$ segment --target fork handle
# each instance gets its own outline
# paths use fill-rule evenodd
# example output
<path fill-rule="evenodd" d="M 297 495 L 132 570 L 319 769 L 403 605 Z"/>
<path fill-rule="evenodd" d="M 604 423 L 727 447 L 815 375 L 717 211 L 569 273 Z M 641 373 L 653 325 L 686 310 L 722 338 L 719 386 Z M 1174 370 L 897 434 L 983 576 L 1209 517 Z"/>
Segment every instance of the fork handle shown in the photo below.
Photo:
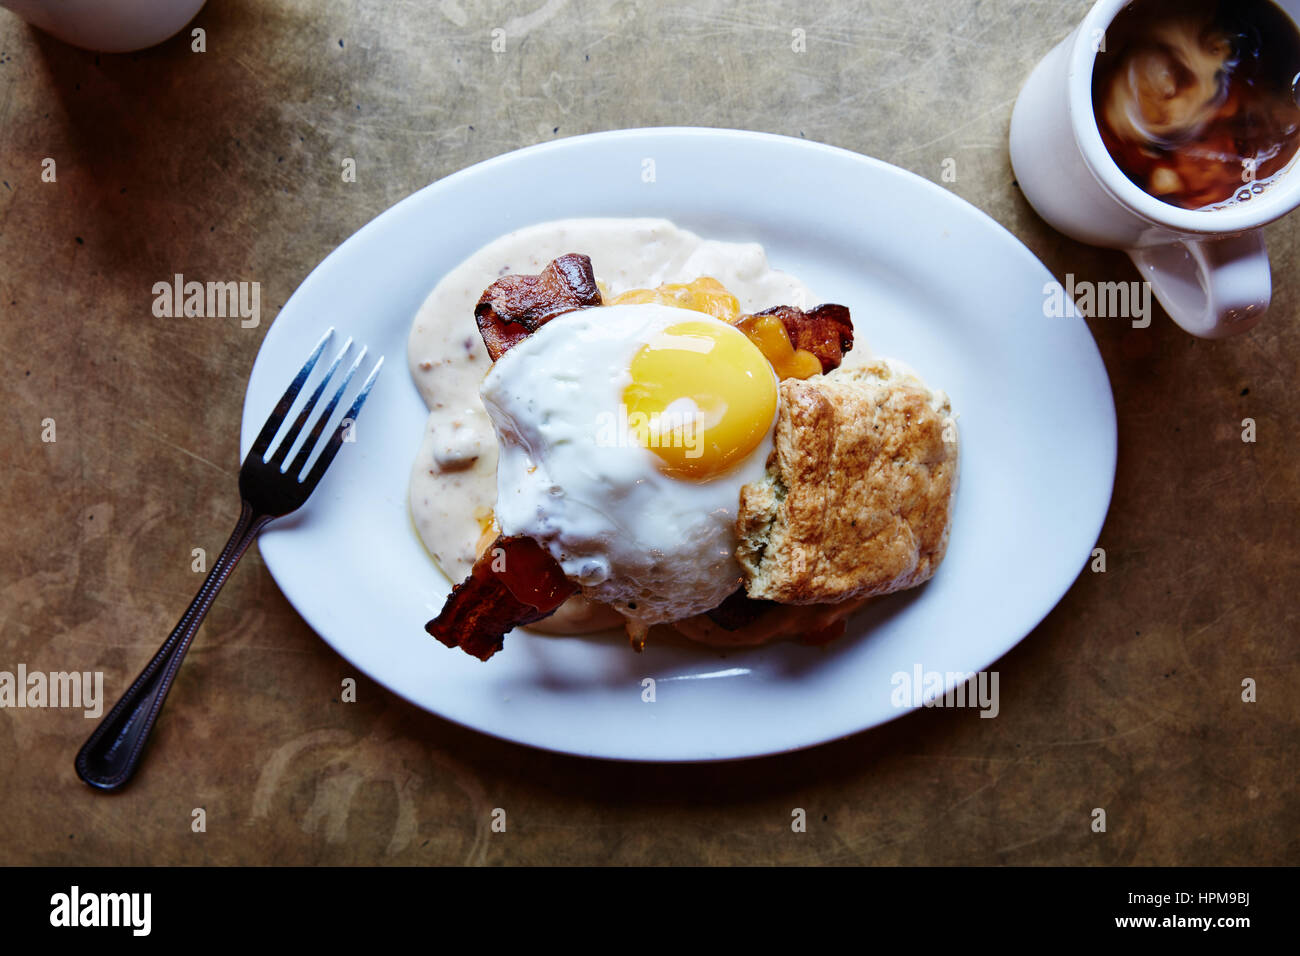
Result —
<path fill-rule="evenodd" d="M 186 612 L 152 659 L 83 745 L 75 760 L 76 773 L 89 785 L 104 790 L 117 790 L 130 780 L 138 765 L 145 745 L 185 655 L 206 614 L 223 585 L 250 544 L 270 520 L 272 516 L 257 513 L 247 501 L 243 501 L 240 518 L 231 536 Z"/>

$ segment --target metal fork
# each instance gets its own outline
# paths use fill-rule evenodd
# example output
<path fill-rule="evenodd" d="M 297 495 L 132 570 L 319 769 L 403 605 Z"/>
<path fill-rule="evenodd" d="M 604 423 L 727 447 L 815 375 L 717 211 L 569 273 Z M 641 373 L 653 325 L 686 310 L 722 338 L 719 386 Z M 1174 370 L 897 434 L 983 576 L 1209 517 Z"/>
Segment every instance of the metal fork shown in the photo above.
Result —
<path fill-rule="evenodd" d="M 128 782 L 136 770 L 148 738 L 185 655 L 210 606 L 246 549 L 268 522 L 297 510 L 308 499 L 352 428 L 383 363 L 382 356 L 370 372 L 346 415 L 327 441 L 309 472 L 301 476 L 330 418 L 367 351 L 362 348 L 289 466 L 284 462 L 353 342 L 348 339 L 272 454 L 267 451 L 334 332 L 332 328 L 326 332 L 271 413 L 242 464 L 238 478 L 242 509 L 233 533 L 183 617 L 139 676 L 97 727 L 77 754 L 74 767 L 82 780 L 96 788 L 113 791 Z"/>

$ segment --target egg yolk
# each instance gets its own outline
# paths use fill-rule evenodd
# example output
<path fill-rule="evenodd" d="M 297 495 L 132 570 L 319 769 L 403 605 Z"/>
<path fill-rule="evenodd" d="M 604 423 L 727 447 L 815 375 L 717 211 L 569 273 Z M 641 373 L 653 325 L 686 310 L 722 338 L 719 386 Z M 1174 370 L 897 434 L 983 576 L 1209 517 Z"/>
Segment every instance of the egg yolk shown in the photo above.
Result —
<path fill-rule="evenodd" d="M 781 380 L 789 378 L 804 379 L 822 373 L 821 361 L 812 353 L 803 349 L 795 349 L 785 326 L 776 315 L 746 315 L 736 325 L 760 349 L 771 364 Z"/>
<path fill-rule="evenodd" d="M 689 283 L 679 284 L 663 284 L 653 289 L 635 289 L 626 291 L 613 299 L 609 304 L 613 305 L 634 304 L 659 304 L 704 313 L 726 322 L 734 323 L 741 313 L 739 301 L 715 277 L 703 276 Z"/>
<path fill-rule="evenodd" d="M 663 284 L 653 289 L 632 289 L 614 297 L 608 304 L 613 305 L 653 303 L 704 313 L 738 327 L 760 350 L 772 365 L 779 379 L 805 379 L 822 372 L 821 363 L 814 354 L 803 349 L 795 349 L 781 320 L 775 316 L 742 314 L 739 302 L 716 278 L 704 276 L 683 284 Z M 607 297 L 607 291 L 602 286 L 602 294 Z"/>
<path fill-rule="evenodd" d="M 622 393 L 630 429 L 638 442 L 658 456 L 663 473 L 701 482 L 719 476 L 748 456 L 759 444 L 772 425 L 777 405 L 776 379 L 771 364 L 755 344 L 736 328 L 719 322 L 688 320 L 665 328 L 637 351 L 630 365 L 631 380 Z"/>

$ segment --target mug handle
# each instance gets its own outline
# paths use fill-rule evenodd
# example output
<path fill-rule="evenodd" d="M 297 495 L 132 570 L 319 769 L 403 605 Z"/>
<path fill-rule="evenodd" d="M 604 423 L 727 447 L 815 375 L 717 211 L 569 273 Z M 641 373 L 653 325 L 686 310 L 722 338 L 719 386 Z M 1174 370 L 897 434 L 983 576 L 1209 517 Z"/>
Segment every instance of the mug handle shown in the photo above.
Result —
<path fill-rule="evenodd" d="M 1256 325 L 1268 308 L 1271 300 L 1271 277 L 1269 260 L 1262 231 L 1257 229 L 1239 235 L 1222 237 L 1177 239 L 1167 244 L 1127 250 L 1130 257 L 1172 319 L 1188 332 L 1203 338 L 1223 338 L 1244 332 Z"/>

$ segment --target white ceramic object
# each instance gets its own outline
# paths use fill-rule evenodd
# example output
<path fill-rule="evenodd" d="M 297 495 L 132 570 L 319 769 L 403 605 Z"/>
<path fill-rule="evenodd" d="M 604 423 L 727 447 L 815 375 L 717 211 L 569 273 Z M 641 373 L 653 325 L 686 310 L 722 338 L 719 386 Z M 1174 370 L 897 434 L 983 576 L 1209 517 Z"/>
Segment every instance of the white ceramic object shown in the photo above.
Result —
<path fill-rule="evenodd" d="M 106 52 L 128 52 L 153 46 L 174 35 L 194 17 L 206 0 L 0 0 L 0 6 L 6 7 L 33 25 L 70 44 L 88 49 Z"/>
<path fill-rule="evenodd" d="M 1038 64 L 1023 88 L 1013 112 L 1010 141 L 1012 165 L 1026 198 L 1049 224 L 1078 241 L 1125 250 L 1175 322 L 1194 335 L 1218 339 L 1253 328 L 1267 310 L 1271 296 L 1270 267 L 1261 227 L 1300 206 L 1300 174 L 1294 161 L 1284 176 L 1247 201 L 1212 210 L 1186 210 L 1158 200 L 1129 179 L 1115 163 L 1102 141 L 1093 110 L 1092 77 L 1098 47 L 1112 21 L 1130 0 L 1099 0 L 1077 28 Z M 1294 19 L 1300 19 L 1300 0 L 1279 0 L 1278 5 Z"/>
<path fill-rule="evenodd" d="M 1064 594 L 1088 561 L 1109 505 L 1116 459 L 1116 422 L 1107 375 L 1086 324 L 1079 318 L 1044 318 L 1044 290 L 1054 279 L 1026 248 L 988 216 L 929 181 L 865 156 L 806 141 L 750 132 L 672 128 L 610 132 L 556 141 L 494 158 L 433 184 L 392 207 L 340 246 L 300 285 L 266 334 L 246 391 L 241 446 L 245 453 L 276 399 L 324 329 L 332 325 L 389 358 L 355 430 L 307 506 L 263 533 L 259 543 L 266 565 L 286 596 L 313 628 L 357 669 L 422 708 L 498 737 L 573 754 L 634 760 L 695 761 L 753 756 L 805 747 L 881 724 L 912 708 L 894 706 L 892 676 L 915 669 L 963 673 L 987 668 L 1032 630 Z M 569 216 L 664 216 L 708 238 L 761 241 L 774 265 L 798 275 L 823 299 L 850 305 L 857 333 L 877 354 L 899 357 L 951 396 L 961 432 L 961 473 L 947 558 L 926 586 L 879 600 L 850 620 L 848 635 L 822 649 L 787 642 L 723 655 L 707 648 L 654 642 L 638 656 L 620 635 L 555 637 L 512 632 L 502 650 L 486 664 L 434 641 L 423 627 L 441 608 L 450 587 L 419 543 L 407 510 L 407 479 L 425 424 L 426 407 L 402 365 L 411 318 L 442 275 L 487 241 L 523 225 Z M 1002 674 L 1002 710 L 1013 707 L 1018 683 L 1035 677 Z M 655 703 L 643 701 L 644 679 L 656 680 Z M 600 249 L 590 250 L 599 275 Z"/>

